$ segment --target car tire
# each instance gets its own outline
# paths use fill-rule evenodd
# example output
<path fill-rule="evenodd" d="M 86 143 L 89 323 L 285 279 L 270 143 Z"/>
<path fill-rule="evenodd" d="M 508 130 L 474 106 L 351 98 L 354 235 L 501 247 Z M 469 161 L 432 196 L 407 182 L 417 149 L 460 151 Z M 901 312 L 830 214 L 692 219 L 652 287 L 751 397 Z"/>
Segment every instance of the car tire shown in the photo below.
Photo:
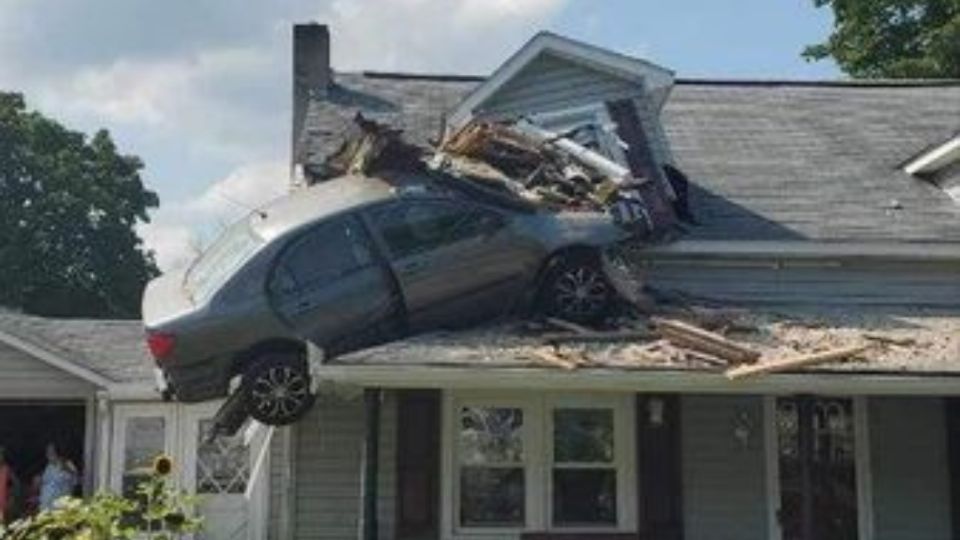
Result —
<path fill-rule="evenodd" d="M 266 425 L 277 426 L 292 424 L 304 416 L 314 404 L 314 396 L 311 390 L 311 379 L 306 362 L 293 353 L 267 353 L 256 359 L 244 372 L 241 384 L 245 396 L 247 412 L 254 419 Z"/>
<path fill-rule="evenodd" d="M 604 273 L 602 264 L 598 255 L 588 252 L 579 252 L 561 256 L 553 261 L 546 271 L 539 292 L 539 305 L 542 312 L 548 316 L 560 318 L 579 323 L 595 323 L 609 312 L 613 297 L 613 289 Z"/>

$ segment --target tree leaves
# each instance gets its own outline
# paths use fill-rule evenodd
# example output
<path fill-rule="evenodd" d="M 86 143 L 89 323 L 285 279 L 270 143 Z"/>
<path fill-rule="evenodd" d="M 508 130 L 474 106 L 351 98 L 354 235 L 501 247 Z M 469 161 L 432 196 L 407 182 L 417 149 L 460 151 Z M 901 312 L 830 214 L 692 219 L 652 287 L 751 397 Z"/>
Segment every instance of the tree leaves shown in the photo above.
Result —
<path fill-rule="evenodd" d="M 960 0 L 812 0 L 816 7 L 831 7 L 835 20 L 834 30 L 825 42 L 807 47 L 802 55 L 810 61 L 832 57 L 846 73 L 858 78 L 960 78 Z"/>
<path fill-rule="evenodd" d="M 136 223 L 149 221 L 147 210 L 158 205 L 157 195 L 144 187 L 140 174 L 143 164 L 138 157 L 119 154 L 108 133 L 102 129 L 91 138 L 71 130 L 37 112 L 28 110 L 21 94 L 0 92 L 0 285 L 0 304 L 17 307 L 40 315 L 134 317 L 139 315 L 140 294 L 145 283 L 157 273 L 152 254 L 144 249 L 134 229 Z"/>

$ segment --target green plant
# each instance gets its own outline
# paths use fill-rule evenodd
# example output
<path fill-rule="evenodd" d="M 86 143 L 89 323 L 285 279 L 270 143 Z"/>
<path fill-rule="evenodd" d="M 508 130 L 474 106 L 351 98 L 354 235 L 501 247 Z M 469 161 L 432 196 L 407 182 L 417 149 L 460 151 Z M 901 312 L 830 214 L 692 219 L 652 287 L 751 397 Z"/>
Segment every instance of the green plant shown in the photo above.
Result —
<path fill-rule="evenodd" d="M 202 520 L 196 516 L 196 501 L 194 497 L 172 487 L 169 480 L 172 469 L 170 458 L 162 457 L 156 460 L 150 473 L 140 482 L 132 496 L 126 497 L 111 493 L 100 493 L 88 500 L 71 498 L 59 500 L 54 509 L 42 512 L 35 516 L 15 522 L 5 529 L 0 526 L 0 538 L 7 540 L 126 540 L 140 539 L 159 540 L 175 540 L 198 530 Z"/>

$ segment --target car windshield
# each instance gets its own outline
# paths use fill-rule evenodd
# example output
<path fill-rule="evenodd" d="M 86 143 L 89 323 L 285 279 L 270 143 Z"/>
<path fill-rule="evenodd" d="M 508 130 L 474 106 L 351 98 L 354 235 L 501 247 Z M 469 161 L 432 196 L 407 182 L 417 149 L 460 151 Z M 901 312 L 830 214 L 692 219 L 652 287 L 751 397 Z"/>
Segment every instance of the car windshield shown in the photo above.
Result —
<path fill-rule="evenodd" d="M 206 298 L 224 283 L 240 265 L 250 257 L 264 242 L 251 229 L 249 219 L 243 219 L 229 227 L 210 247 L 199 256 L 187 273 L 184 285 L 190 295 L 194 299 Z"/>

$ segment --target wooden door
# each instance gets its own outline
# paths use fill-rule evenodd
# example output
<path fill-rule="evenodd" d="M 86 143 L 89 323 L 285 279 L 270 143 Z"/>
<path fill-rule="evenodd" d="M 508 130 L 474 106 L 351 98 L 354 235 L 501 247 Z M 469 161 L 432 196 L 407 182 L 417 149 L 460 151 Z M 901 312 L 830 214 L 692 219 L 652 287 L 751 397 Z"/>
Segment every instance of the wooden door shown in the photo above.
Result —
<path fill-rule="evenodd" d="M 775 423 L 777 434 L 777 462 L 779 474 L 780 504 L 778 516 L 782 540 L 856 540 L 859 536 L 857 467 L 856 462 L 856 436 L 853 401 L 849 399 L 806 396 L 780 398 L 776 400 Z"/>

